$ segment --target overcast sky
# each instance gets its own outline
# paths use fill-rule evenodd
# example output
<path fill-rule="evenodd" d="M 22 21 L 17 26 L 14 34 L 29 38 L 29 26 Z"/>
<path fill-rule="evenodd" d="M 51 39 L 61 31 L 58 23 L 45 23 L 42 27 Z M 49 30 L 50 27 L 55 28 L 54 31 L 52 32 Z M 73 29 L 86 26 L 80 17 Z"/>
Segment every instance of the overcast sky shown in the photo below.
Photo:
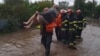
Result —
<path fill-rule="evenodd" d="M 54 0 L 54 1 L 57 5 L 59 1 L 68 1 L 69 3 L 69 5 L 73 5 L 74 4 L 74 0 Z M 33 2 L 36 1 L 42 1 L 40 0 L 29 0 Z M 100 4 L 100 0 L 94 0 L 98 2 L 98 4 Z M 93 1 L 91 0 L 86 0 L 86 2 L 89 1 Z"/>
<path fill-rule="evenodd" d="M 74 1 L 75 0 L 54 0 L 54 1 L 57 5 L 59 1 L 68 1 L 69 3 L 69 5 L 73 5 Z M 29 0 L 33 2 L 36 1 L 42 1 L 40 0 Z M 100 0 L 94 0 L 98 2 L 98 4 L 100 4 Z M 0 3 L 4 2 L 2 1 L 4 0 L 0 0 Z M 88 1 L 93 1 L 91 0 L 85 0 Z"/>

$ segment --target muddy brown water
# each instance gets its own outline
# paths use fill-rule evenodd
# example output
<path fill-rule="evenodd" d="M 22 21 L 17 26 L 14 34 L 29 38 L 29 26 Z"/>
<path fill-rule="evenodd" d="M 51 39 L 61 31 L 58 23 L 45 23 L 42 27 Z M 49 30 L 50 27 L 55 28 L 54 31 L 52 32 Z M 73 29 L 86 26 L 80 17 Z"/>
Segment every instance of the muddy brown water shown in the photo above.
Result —
<path fill-rule="evenodd" d="M 44 54 L 44 50 L 45 51 L 43 46 L 42 45 L 40 39 L 41 41 L 41 37 L 38 29 L 27 29 L 23 30 L 16 32 L 3 35 L 0 35 L 0 56 L 45 56 Z M 57 42 L 56 37 L 54 32 L 53 39 L 53 41 L 51 47 L 51 51 L 50 56 L 100 56 L 100 28 L 88 25 L 83 31 L 82 38 L 84 39 L 83 42 L 82 42 L 78 44 L 77 44 L 76 48 L 77 46 L 78 50 L 72 50 L 67 47 L 68 46 L 61 43 L 62 42 Z"/>

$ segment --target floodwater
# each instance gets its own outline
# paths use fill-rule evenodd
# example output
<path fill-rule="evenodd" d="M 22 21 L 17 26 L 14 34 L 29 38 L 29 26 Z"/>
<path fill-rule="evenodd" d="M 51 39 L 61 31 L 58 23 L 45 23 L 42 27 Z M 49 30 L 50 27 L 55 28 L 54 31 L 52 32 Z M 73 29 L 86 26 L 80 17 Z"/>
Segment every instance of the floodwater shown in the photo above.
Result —
<path fill-rule="evenodd" d="M 0 35 L 0 56 L 45 56 L 44 53 L 45 51 L 43 46 L 42 45 L 40 39 L 41 41 L 41 36 L 38 29 L 26 29 L 16 32 L 3 35 Z M 61 42 L 57 42 L 56 37 L 54 32 L 53 39 L 51 47 L 51 51 L 50 56 L 100 56 L 100 28 L 98 27 L 96 27 L 88 25 L 87 26 L 83 31 L 83 34 L 82 35 L 83 41 L 80 43 L 76 45 L 76 46 L 78 50 L 73 50 L 68 48 L 67 45 L 62 44 Z"/>

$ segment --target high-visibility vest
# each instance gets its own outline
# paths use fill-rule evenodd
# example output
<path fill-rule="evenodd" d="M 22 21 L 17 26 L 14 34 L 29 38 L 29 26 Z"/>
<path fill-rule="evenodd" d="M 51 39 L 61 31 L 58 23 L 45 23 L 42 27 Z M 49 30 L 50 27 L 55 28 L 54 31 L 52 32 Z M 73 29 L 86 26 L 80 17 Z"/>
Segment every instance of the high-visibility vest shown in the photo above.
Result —
<path fill-rule="evenodd" d="M 61 15 L 60 13 L 56 19 L 56 23 L 55 21 L 56 25 L 56 26 L 60 27 L 61 25 L 61 20 L 62 22 Z"/>
<path fill-rule="evenodd" d="M 46 25 L 46 32 L 53 32 L 53 28 L 56 26 L 55 23 L 56 22 L 53 22 Z"/>

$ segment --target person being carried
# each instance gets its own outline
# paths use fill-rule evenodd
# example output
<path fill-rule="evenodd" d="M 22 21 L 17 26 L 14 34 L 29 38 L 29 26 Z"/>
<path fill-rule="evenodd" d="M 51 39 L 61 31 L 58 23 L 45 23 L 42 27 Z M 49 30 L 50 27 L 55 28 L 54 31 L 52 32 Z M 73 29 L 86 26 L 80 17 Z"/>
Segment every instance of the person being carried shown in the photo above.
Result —
<path fill-rule="evenodd" d="M 28 21 L 22 23 L 24 24 L 27 25 L 23 27 L 28 28 L 29 28 L 33 25 L 31 24 L 36 24 L 37 22 L 37 21 L 33 19 L 37 18 L 37 15 L 40 13 L 37 11 L 36 10 L 35 14 L 34 14 L 30 17 Z M 49 10 L 48 6 L 47 8 L 46 6 L 43 10 L 43 12 L 45 12 Z"/>

